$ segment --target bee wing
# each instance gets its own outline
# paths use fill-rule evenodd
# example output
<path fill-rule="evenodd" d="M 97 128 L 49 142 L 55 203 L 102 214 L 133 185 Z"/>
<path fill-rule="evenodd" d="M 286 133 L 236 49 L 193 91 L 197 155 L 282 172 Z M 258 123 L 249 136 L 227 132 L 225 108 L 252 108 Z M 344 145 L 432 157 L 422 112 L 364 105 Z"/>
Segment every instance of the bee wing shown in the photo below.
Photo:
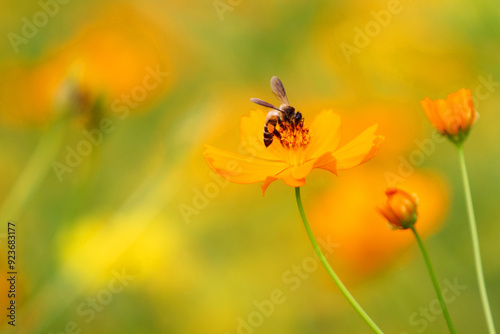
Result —
<path fill-rule="evenodd" d="M 273 109 L 277 110 L 281 110 L 280 109 L 273 105 L 260 99 L 256 98 L 251 98 L 250 100 L 255 103 L 262 106 Z"/>
<path fill-rule="evenodd" d="M 288 105 L 290 105 L 289 104 L 285 89 L 282 82 L 281 81 L 278 77 L 274 76 L 273 76 L 270 81 L 271 89 L 273 93 L 278 99 L 281 103 Z"/>

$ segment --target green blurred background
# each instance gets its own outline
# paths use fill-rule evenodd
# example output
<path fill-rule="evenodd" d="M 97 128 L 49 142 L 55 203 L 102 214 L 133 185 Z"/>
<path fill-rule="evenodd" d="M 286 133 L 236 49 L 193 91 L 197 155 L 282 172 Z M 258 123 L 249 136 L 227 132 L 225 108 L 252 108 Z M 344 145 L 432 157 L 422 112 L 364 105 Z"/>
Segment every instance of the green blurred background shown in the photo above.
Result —
<path fill-rule="evenodd" d="M 330 262 L 360 303 L 386 333 L 445 333 L 446 325 L 436 306 L 432 287 L 416 245 L 407 231 L 391 231 L 374 209 L 391 179 L 420 196 L 419 228 L 424 235 L 442 287 L 458 282 L 458 290 L 448 290 L 450 312 L 459 333 L 482 333 L 486 331 L 477 288 L 456 151 L 449 142 L 437 142 L 418 102 L 425 97 L 440 98 L 463 87 L 471 89 L 480 117 L 465 146 L 492 311 L 500 327 L 499 205 L 500 184 L 499 117 L 500 57 L 500 5 L 495 1 L 283 1 L 213 0 L 201 1 L 20 1 L 4 0 L 0 5 L 0 76 L 0 149 L 2 153 L 0 188 L 2 232 L 7 231 L 7 219 L 17 222 L 17 327 L 8 326 L 5 315 L 0 325 L 1 333 L 172 333 L 369 333 L 368 329 L 339 292 L 322 267 L 311 267 L 313 253 L 294 203 L 293 190 L 279 181 L 271 186 L 263 198 L 259 185 L 232 185 L 213 175 L 202 157 L 204 143 L 236 152 L 239 144 L 239 119 L 255 107 L 248 99 L 255 96 L 274 103 L 268 80 L 275 74 L 283 80 L 292 104 L 304 113 L 306 122 L 326 107 L 342 115 L 345 142 L 375 122 L 386 139 L 376 157 L 367 164 L 336 176 L 323 171 L 313 171 L 303 189 L 304 204 L 316 236 L 332 243 Z M 276 290 L 283 292 L 282 303 L 260 313 L 258 306 Z M 7 272 L 6 234 L 2 234 L 0 271 Z M 8 304 L 6 279 L 1 279 L 0 298 L 3 310 Z M 85 152 L 78 157 L 67 158 L 71 150 Z M 247 329 L 243 322 L 256 325 Z"/>

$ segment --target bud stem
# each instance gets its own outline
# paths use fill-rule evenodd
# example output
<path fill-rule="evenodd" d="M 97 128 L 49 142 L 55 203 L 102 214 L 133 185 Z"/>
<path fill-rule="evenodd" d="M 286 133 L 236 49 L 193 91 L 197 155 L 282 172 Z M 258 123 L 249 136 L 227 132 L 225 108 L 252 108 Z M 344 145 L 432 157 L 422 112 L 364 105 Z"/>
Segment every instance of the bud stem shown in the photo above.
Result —
<path fill-rule="evenodd" d="M 463 182 L 465 197 L 467 208 L 469 224 L 472 241 L 476 272 L 483 310 L 486 320 L 489 334 L 494 334 L 496 333 L 487 293 L 482 266 L 479 241 L 477 229 L 470 188 L 462 143 L 458 143 L 457 146 Z"/>
<path fill-rule="evenodd" d="M 323 265 L 330 276 L 343 294 L 352 306 L 358 313 L 373 331 L 378 334 L 383 334 L 382 330 L 381 330 L 369 316 L 358 303 L 350 293 L 331 267 L 316 241 L 314 236 L 311 230 L 304 211 L 301 199 L 300 191 L 300 187 L 296 187 L 295 190 L 297 205 L 306 230 L 313 247 L 319 259 Z"/>
<path fill-rule="evenodd" d="M 0 218 L 4 221 L 10 219 L 14 221 L 18 219 L 28 201 L 36 191 L 47 174 L 51 164 L 57 156 L 65 137 L 67 125 L 65 120 L 57 120 L 42 136 L 36 148 L 5 199 L 0 207 Z"/>
<path fill-rule="evenodd" d="M 454 328 L 449 314 L 438 282 L 428 253 L 423 242 L 422 241 L 414 226 L 410 227 L 413 232 L 423 256 L 430 276 L 440 304 L 443 314 L 448 326 L 450 333 L 455 334 L 456 332 Z"/>

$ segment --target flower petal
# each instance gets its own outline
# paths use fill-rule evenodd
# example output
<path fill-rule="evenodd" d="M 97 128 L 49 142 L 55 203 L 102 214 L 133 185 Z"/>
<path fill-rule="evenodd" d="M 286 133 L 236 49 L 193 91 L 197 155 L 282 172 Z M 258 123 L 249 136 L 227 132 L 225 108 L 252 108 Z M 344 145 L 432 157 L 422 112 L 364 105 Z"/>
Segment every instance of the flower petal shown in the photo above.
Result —
<path fill-rule="evenodd" d="M 433 125 L 439 132 L 443 133 L 445 127 L 443 122 L 439 115 L 440 115 L 437 109 L 437 105 L 431 99 L 427 97 L 425 100 L 420 101 L 420 103 L 426 114 L 428 118 Z"/>
<path fill-rule="evenodd" d="M 384 139 L 384 137 L 379 135 L 374 134 L 377 128 L 377 125 L 373 125 L 344 146 L 334 152 L 333 155 L 337 161 L 337 170 L 343 170 L 351 168 L 361 164 L 372 158 L 377 152 L 380 144 Z"/>
<path fill-rule="evenodd" d="M 471 92 L 469 89 L 463 89 L 463 88 L 458 91 L 449 95 L 447 99 L 448 107 L 454 111 L 454 117 L 459 119 L 460 126 L 460 130 L 467 131 L 474 122 L 476 118 L 475 114 L 475 110 L 472 99 Z"/>
<path fill-rule="evenodd" d="M 265 160 L 250 156 L 241 155 L 218 149 L 214 147 L 206 145 L 205 147 L 204 156 L 207 162 L 214 171 L 224 177 L 231 182 L 243 184 L 261 182 L 265 180 L 270 176 L 274 176 L 280 173 L 288 167 L 285 162 L 271 161 Z"/>
<path fill-rule="evenodd" d="M 438 117 L 441 122 L 442 122 L 443 126 L 442 133 L 446 133 L 450 134 L 454 133 L 458 133 L 460 128 L 461 122 L 460 110 L 456 106 L 449 103 L 448 100 L 440 99 L 436 100 L 434 104 L 437 111 Z"/>
<path fill-rule="evenodd" d="M 263 196 L 264 196 L 267 189 L 271 183 L 279 179 L 275 177 L 269 177 L 265 179 L 261 186 L 263 194 Z"/>
<path fill-rule="evenodd" d="M 298 179 L 302 179 L 306 177 L 312 170 L 314 166 L 316 159 L 315 159 L 302 164 L 297 166 L 293 166 L 292 165 L 290 174 L 293 178 Z"/>
<path fill-rule="evenodd" d="M 392 224 L 396 226 L 397 226 L 401 223 L 400 222 L 398 218 L 390 209 L 387 205 L 381 205 L 377 208 L 381 214 Z"/>
<path fill-rule="evenodd" d="M 305 178 L 300 179 L 296 179 L 296 178 L 292 176 L 292 168 L 287 168 L 279 174 L 277 176 L 278 178 L 283 180 L 288 186 L 295 187 L 299 187 L 304 185 L 305 183 Z"/>
<path fill-rule="evenodd" d="M 325 110 L 315 117 L 309 129 L 309 132 L 311 136 L 311 140 L 306 149 L 306 155 L 307 159 L 312 159 L 317 158 L 327 152 L 333 152 L 338 147 L 341 137 L 341 123 L 340 116 L 331 110 Z"/>
<path fill-rule="evenodd" d="M 286 153 L 278 139 L 273 140 L 273 143 L 268 147 L 265 146 L 263 140 L 263 134 L 266 117 L 267 114 L 260 110 L 252 110 L 249 116 L 243 116 L 240 121 L 241 143 L 242 147 L 252 155 L 261 159 L 270 160 L 275 160 L 286 161 Z"/>
<path fill-rule="evenodd" d="M 316 159 L 311 159 L 304 163 L 299 165 L 290 167 L 290 176 L 297 180 L 301 180 L 305 178 L 313 169 L 318 168 L 330 171 L 337 176 L 336 162 L 336 158 L 333 156 L 331 152 L 327 152 L 320 157 Z"/>
<path fill-rule="evenodd" d="M 264 196 L 267 189 L 271 183 L 280 179 L 284 181 L 288 186 L 295 187 L 299 187 L 304 185 L 305 183 L 305 178 L 302 178 L 298 179 L 293 176 L 292 175 L 292 168 L 287 168 L 287 169 L 283 171 L 278 175 L 275 177 L 269 177 L 265 179 L 261 187 L 263 192 L 263 196 Z"/>
<path fill-rule="evenodd" d="M 318 168 L 330 171 L 331 172 L 336 175 L 337 175 L 337 161 L 335 157 L 333 156 L 331 152 L 327 152 L 315 161 L 314 166 L 314 168 Z"/>

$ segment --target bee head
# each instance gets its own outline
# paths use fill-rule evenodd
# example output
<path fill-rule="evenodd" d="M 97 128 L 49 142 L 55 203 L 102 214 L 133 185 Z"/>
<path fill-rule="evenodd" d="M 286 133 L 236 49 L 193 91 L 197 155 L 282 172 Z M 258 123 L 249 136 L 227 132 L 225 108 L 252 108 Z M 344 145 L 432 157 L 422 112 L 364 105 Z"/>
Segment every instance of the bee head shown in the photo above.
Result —
<path fill-rule="evenodd" d="M 302 113 L 297 111 L 294 117 L 294 120 L 295 124 L 299 124 L 302 120 L 303 118 Z"/>
<path fill-rule="evenodd" d="M 295 112 L 295 108 L 289 105 L 284 105 L 286 106 L 282 106 L 281 110 L 288 116 L 293 114 Z"/>

